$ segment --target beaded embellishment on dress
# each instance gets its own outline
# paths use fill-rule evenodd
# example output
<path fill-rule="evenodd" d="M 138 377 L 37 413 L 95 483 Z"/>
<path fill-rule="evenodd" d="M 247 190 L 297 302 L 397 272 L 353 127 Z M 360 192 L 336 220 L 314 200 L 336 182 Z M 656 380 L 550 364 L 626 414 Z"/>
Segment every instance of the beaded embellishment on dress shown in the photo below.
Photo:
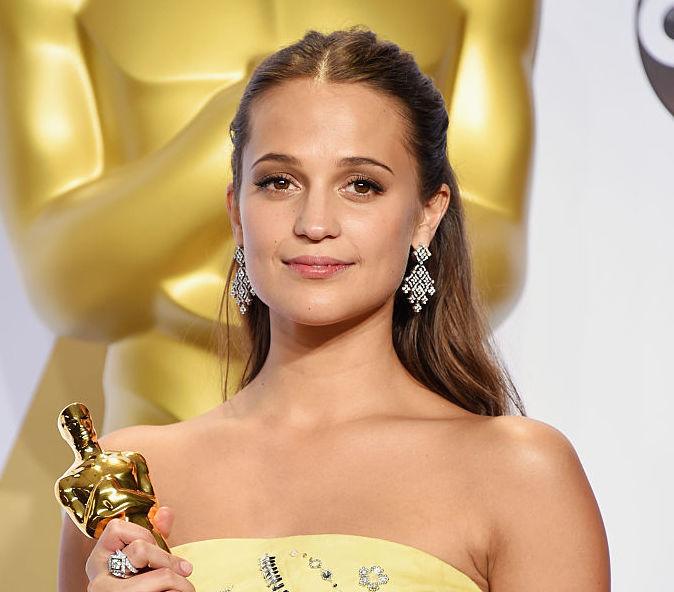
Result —
<path fill-rule="evenodd" d="M 273 590 L 283 590 L 286 592 L 291 592 L 285 583 L 276 563 L 276 557 L 266 553 L 259 558 L 260 569 L 267 585 Z M 305 552 L 301 552 L 296 549 L 292 549 L 288 552 L 290 557 L 295 557 L 308 558 L 307 562 L 308 568 L 320 570 L 320 575 L 321 579 L 329 583 L 331 588 L 334 592 L 338 592 L 339 588 L 337 583 L 333 579 L 333 571 L 324 566 L 321 559 L 309 555 Z"/>
<path fill-rule="evenodd" d="M 359 569 L 359 584 L 362 586 L 366 586 L 371 592 L 375 592 L 379 589 L 380 585 L 386 584 L 389 580 L 389 577 L 385 573 L 382 567 L 377 565 L 374 565 L 368 568 L 364 566 Z"/>
<path fill-rule="evenodd" d="M 267 586 L 274 590 L 283 590 L 286 592 L 290 592 L 285 583 L 276 563 L 276 557 L 266 553 L 259 558 L 260 568 L 266 582 Z M 376 592 L 382 586 L 389 582 L 389 577 L 381 566 L 377 565 L 373 565 L 369 567 L 363 566 L 358 569 L 359 581 L 359 585 L 364 586 L 371 592 Z M 321 578 L 325 581 L 330 582 L 332 589 L 338 592 L 338 584 L 332 580 L 333 576 L 333 571 L 324 566 L 321 559 L 309 555 L 305 552 L 300 553 L 296 548 L 289 551 L 289 557 L 297 557 L 308 558 L 307 565 L 312 569 L 319 569 Z"/>
<path fill-rule="evenodd" d="M 283 581 L 276 564 L 276 557 L 266 553 L 259 559 L 260 569 L 268 588 L 269 586 L 273 591 L 284 589 L 289 592 L 290 592 Z"/>
<path fill-rule="evenodd" d="M 315 569 L 321 569 L 320 574 L 322 579 L 331 583 L 333 589 L 338 588 L 338 584 L 332 581 L 333 574 L 332 570 L 326 568 L 322 566 L 322 562 L 319 558 L 309 557 L 308 564 L 310 568 Z M 299 552 L 297 549 L 292 549 L 289 554 L 292 558 L 298 556 Z M 307 553 L 302 553 L 301 556 L 306 559 Z"/>

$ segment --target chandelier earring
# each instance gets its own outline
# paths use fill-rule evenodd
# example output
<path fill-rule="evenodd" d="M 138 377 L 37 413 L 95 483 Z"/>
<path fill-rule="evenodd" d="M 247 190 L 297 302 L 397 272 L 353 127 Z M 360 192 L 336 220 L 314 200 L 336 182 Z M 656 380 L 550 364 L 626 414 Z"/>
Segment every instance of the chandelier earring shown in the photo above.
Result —
<path fill-rule="evenodd" d="M 246 272 L 244 252 L 242 246 L 237 244 L 234 255 L 234 259 L 238 265 L 238 268 L 230 289 L 230 294 L 236 301 L 241 314 L 245 314 L 247 310 L 247 306 L 251 303 L 252 299 L 256 294 L 250 282 Z"/>
<path fill-rule="evenodd" d="M 431 254 L 430 250 L 424 245 L 420 244 L 418 248 L 412 251 L 418 262 L 414 267 L 409 275 L 404 278 L 404 282 L 401 289 L 403 293 L 407 295 L 407 300 L 412 304 L 412 308 L 416 314 L 422 310 L 422 304 L 427 304 L 429 296 L 435 293 L 434 281 L 424 266 L 424 262 L 430 258 Z"/>

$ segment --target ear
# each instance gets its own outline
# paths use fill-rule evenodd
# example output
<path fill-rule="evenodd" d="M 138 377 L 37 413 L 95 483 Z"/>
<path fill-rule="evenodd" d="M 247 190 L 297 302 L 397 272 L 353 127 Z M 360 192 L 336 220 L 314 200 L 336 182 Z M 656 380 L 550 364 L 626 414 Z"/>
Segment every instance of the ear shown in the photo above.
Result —
<path fill-rule="evenodd" d="M 227 187 L 227 209 L 229 214 L 229 218 L 232 230 L 232 235 L 237 245 L 243 245 L 243 236 L 241 224 L 239 207 L 235 199 L 233 182 L 230 182 Z"/>
<path fill-rule="evenodd" d="M 439 190 L 424 204 L 421 207 L 421 211 L 418 219 L 419 222 L 414 231 L 412 239 L 412 245 L 415 249 L 421 244 L 428 246 L 433 238 L 438 227 L 447 209 L 451 197 L 451 193 L 448 185 L 444 182 Z"/>

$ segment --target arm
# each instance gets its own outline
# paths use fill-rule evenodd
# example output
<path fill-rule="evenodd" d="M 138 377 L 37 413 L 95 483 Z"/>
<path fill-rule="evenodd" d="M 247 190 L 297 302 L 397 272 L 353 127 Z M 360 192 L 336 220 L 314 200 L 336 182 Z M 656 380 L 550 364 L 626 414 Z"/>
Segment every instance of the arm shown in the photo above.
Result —
<path fill-rule="evenodd" d="M 489 580 L 491 592 L 565 592 L 569 590 L 582 590 L 586 592 L 610 592 L 610 567 L 608 545 L 601 514 L 584 470 L 572 445 L 562 433 L 547 424 L 530 418 L 506 416 L 494 419 L 490 445 L 498 452 L 494 457 L 496 461 L 490 468 L 490 491 L 486 499 L 492 500 L 493 526 L 489 556 Z"/>
<path fill-rule="evenodd" d="M 140 453 L 133 453 L 130 457 L 135 464 L 137 475 L 137 479 L 138 485 L 141 489 L 143 491 L 150 495 L 155 496 L 149 475 L 149 469 L 146 461 Z"/>
<path fill-rule="evenodd" d="M 63 519 L 62 524 L 58 565 L 58 592 L 86 592 L 89 581 L 85 570 L 86 562 L 97 541 L 86 537 L 72 522 L 66 514 Z"/>
<path fill-rule="evenodd" d="M 106 159 L 106 141 L 98 113 L 96 96 L 80 41 L 73 2 L 0 1 L 0 139 L 2 175 L 8 180 L 0 205 L 9 228 L 31 300 L 46 323 L 57 333 L 93 339 L 113 339 L 144 328 L 151 324 L 153 299 L 161 280 L 183 270 L 175 265 L 186 244 L 213 228 L 226 234 L 228 228 L 224 198 L 230 142 L 227 130 L 245 80 L 216 93 L 202 106 L 195 106 L 195 118 L 168 143 L 133 162 L 110 169 Z"/>
<path fill-rule="evenodd" d="M 73 487 L 73 478 L 69 476 L 62 478 L 59 482 L 59 496 L 63 504 L 71 508 L 81 524 L 83 522 L 85 514 L 85 505 L 78 497 Z"/>
<path fill-rule="evenodd" d="M 121 485 L 118 479 L 110 475 L 106 475 L 96 484 L 88 498 L 85 511 L 85 520 L 88 530 L 96 532 L 100 523 L 106 524 L 111 518 L 116 517 L 125 512 L 127 516 L 131 513 L 145 513 L 156 504 L 155 497 L 143 491 L 125 488 Z"/>

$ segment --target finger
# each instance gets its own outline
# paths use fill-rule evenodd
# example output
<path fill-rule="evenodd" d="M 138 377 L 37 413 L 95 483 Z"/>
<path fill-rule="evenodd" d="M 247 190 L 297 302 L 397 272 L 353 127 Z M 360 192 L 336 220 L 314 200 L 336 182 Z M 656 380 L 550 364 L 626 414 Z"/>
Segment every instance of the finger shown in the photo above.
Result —
<path fill-rule="evenodd" d="M 169 536 L 171 530 L 174 522 L 175 514 L 173 508 L 166 506 L 160 506 L 152 518 L 153 523 L 165 539 Z"/>
<path fill-rule="evenodd" d="M 165 567 L 135 575 L 124 580 L 124 592 L 162 592 L 172 590 L 179 592 L 195 592 L 194 586 L 184 577 L 177 574 L 172 569 Z"/>
<path fill-rule="evenodd" d="M 124 547 L 136 539 L 141 539 L 156 544 L 155 539 L 148 529 L 123 519 L 116 518 L 111 520 L 105 527 L 98 541 L 97 546 L 100 551 L 113 552 Z"/>
<path fill-rule="evenodd" d="M 122 550 L 128 544 L 137 539 L 140 539 L 156 545 L 154 538 L 148 530 L 138 525 L 119 518 L 116 518 L 109 521 L 106 525 L 94 548 L 86 561 L 85 570 L 90 580 L 93 580 L 99 573 L 108 573 L 108 557 L 117 550 Z"/>
<path fill-rule="evenodd" d="M 157 569 L 166 567 L 171 569 L 179 575 L 186 576 L 190 574 L 192 570 L 191 564 L 182 558 L 173 554 L 168 553 L 156 545 L 141 539 L 136 539 L 127 545 L 123 550 L 132 565 L 138 569 L 148 568 Z"/>

